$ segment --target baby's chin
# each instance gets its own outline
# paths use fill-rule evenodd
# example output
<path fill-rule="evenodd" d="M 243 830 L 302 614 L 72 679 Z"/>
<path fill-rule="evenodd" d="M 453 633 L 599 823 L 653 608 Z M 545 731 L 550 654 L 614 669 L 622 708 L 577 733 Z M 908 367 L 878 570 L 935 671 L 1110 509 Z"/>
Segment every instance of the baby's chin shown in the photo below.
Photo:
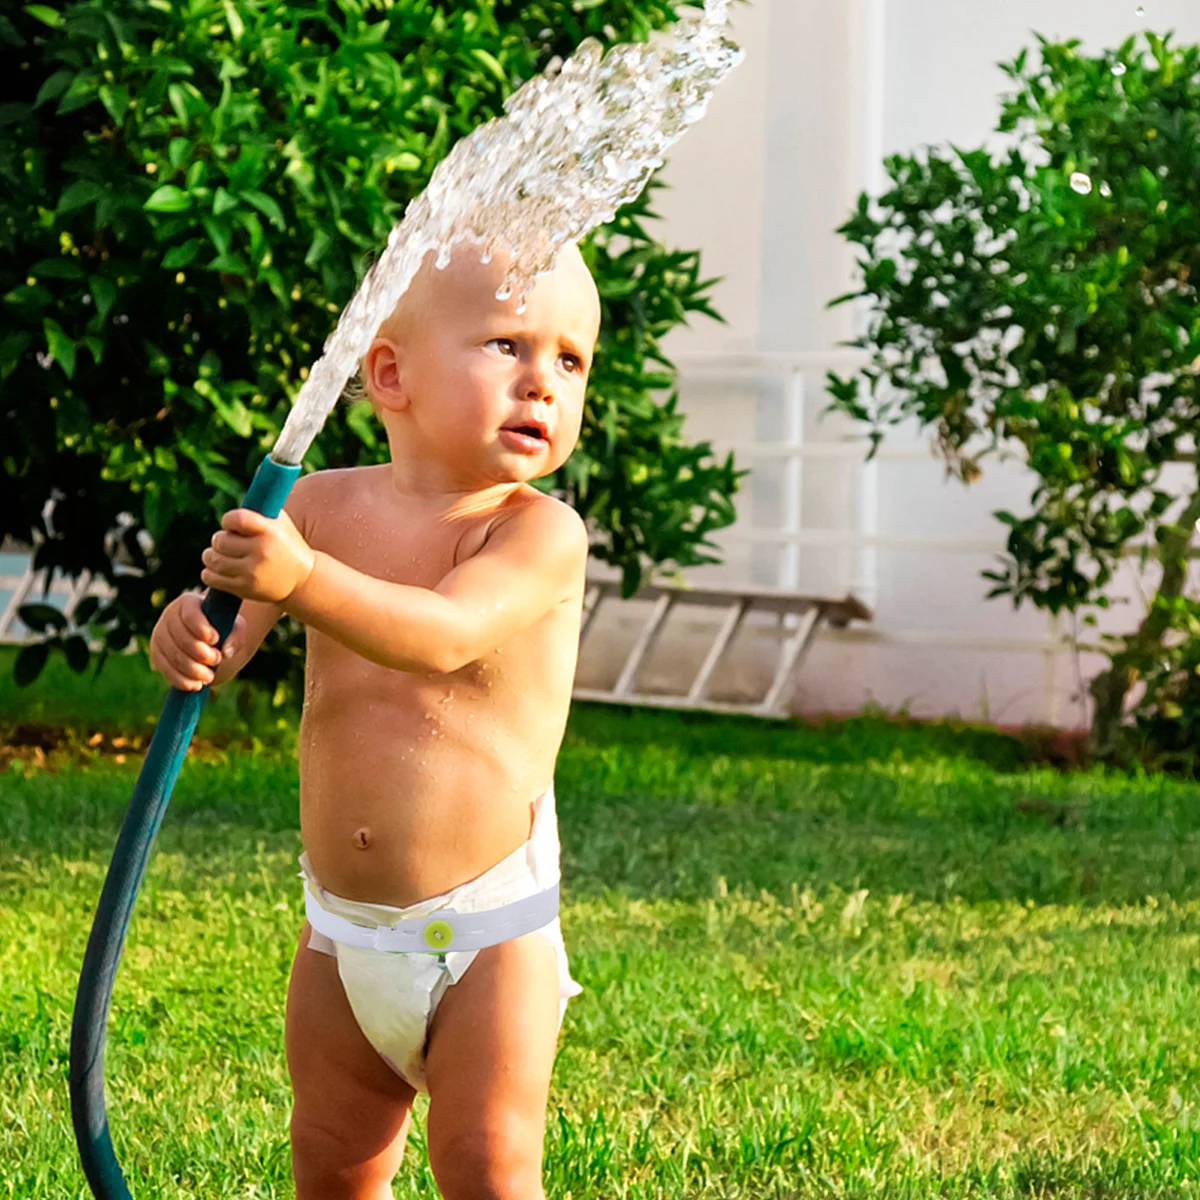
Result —
<path fill-rule="evenodd" d="M 562 466 L 567 456 L 546 454 L 535 458 L 521 458 L 511 455 L 503 455 L 496 464 L 497 482 L 520 483 L 527 483 L 550 476 Z"/>

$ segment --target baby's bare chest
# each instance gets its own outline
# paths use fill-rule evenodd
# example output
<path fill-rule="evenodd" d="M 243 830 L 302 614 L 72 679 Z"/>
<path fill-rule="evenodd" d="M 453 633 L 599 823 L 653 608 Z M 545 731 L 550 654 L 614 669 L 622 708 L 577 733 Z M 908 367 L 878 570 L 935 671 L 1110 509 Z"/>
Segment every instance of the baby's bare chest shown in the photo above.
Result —
<path fill-rule="evenodd" d="M 485 541 L 490 520 L 476 519 L 459 524 L 390 520 L 363 507 L 347 506 L 344 510 L 320 515 L 305 533 L 310 545 L 366 575 L 389 582 L 433 589 L 457 566 L 479 552 Z"/>

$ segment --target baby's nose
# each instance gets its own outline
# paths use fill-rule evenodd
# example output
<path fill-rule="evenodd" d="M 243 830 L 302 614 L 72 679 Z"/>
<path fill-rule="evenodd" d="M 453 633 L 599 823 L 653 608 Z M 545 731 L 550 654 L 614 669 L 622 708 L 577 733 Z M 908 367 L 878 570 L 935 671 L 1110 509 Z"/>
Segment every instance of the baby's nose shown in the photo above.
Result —
<path fill-rule="evenodd" d="M 553 399 L 549 373 L 539 368 L 533 368 L 526 382 L 525 397 L 530 400 Z"/>

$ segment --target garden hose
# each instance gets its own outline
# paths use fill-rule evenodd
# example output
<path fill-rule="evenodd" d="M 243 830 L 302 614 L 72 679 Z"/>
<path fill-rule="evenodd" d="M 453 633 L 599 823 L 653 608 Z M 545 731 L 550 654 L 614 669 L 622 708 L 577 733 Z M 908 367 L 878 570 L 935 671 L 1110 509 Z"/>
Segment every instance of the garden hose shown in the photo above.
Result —
<path fill-rule="evenodd" d="M 106 1025 L 116 975 L 130 918 L 153 844 L 209 691 L 207 686 L 197 693 L 171 689 L 154 733 L 119 834 L 93 922 L 78 985 L 71 1032 L 69 1080 L 73 1124 L 80 1158 L 89 1185 L 97 1200 L 133 1200 L 114 1152 L 108 1126 L 103 1072 Z M 242 505 L 271 518 L 278 516 L 301 468 L 267 458 L 259 467 Z M 242 600 L 232 594 L 210 590 L 203 604 L 203 611 L 218 633 L 218 649 L 232 629 Z"/>

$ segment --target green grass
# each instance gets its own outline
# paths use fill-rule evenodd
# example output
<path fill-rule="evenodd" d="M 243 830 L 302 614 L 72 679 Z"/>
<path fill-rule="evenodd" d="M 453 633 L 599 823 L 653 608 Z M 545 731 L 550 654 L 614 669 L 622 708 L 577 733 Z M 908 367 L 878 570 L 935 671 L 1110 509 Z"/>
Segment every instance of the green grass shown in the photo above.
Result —
<path fill-rule="evenodd" d="M 547 1194 L 556 1198 L 933 1196 L 1200 1196 L 1200 787 L 1160 778 L 1056 773 L 1033 764 L 1024 745 L 992 734 L 861 721 L 814 730 L 584 707 L 575 711 L 557 775 L 565 874 L 564 928 L 574 973 L 587 990 L 567 1009 L 547 1136 Z M 108 1075 L 114 1137 L 138 1198 L 290 1196 L 281 1005 L 298 923 L 295 766 L 285 752 L 232 750 L 187 764 L 135 916 L 110 1020 Z M 0 774 L 0 1197 L 84 1196 L 71 1142 L 65 1083 L 70 1006 L 90 917 L 137 765 L 86 761 L 54 773 Z M 162 699 L 129 663 L 129 680 L 90 711 L 84 686 L 62 700 L 81 722 L 137 720 L 132 706 Z M 434 1197 L 418 1123 L 395 1195 Z M 0 721 L 18 719 L 21 702 L 0 686 Z M 62 719 L 50 688 L 40 699 L 43 719 Z"/>

